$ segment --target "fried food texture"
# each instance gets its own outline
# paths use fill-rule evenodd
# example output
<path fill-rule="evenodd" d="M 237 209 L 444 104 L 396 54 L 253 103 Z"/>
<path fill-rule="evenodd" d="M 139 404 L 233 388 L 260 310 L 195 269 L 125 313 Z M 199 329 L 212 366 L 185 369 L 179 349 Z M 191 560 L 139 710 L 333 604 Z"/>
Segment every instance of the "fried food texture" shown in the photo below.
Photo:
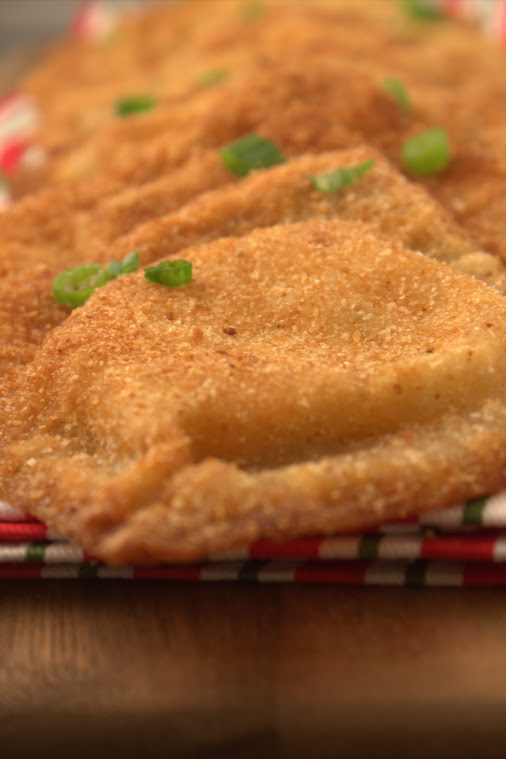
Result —
<path fill-rule="evenodd" d="M 353 220 L 365 222 L 393 242 L 424 253 L 484 280 L 502 292 L 506 292 L 506 270 L 499 260 L 475 247 L 471 239 L 423 189 L 407 181 L 374 150 L 363 147 L 342 151 L 300 156 L 268 170 L 254 172 L 244 179 L 238 180 L 223 166 L 217 151 L 207 151 L 182 171 L 175 171 L 164 180 L 135 191 L 127 190 L 105 199 L 100 206 L 55 218 L 52 201 L 45 208 L 34 198 L 23 201 L 5 213 L 0 238 L 3 242 L 0 264 L 5 273 L 0 285 L 0 369 L 4 386 L 33 358 L 36 350 L 48 333 L 68 316 L 70 309 L 53 304 L 51 288 L 52 278 L 63 269 L 93 260 L 105 263 L 122 259 L 130 252 L 138 249 L 143 266 L 164 255 L 173 256 L 186 247 L 204 243 L 223 236 L 247 234 L 255 228 L 315 218 Z M 322 193 L 313 186 L 311 177 L 360 164 L 370 160 L 374 161 L 373 167 L 359 182 L 339 192 Z M 213 184 L 217 186 L 213 191 L 198 193 L 194 199 L 178 207 L 180 201 Z M 32 224 L 34 206 L 40 211 Z M 175 206 L 171 213 L 162 213 Z"/>
<path fill-rule="evenodd" d="M 61 194 L 59 190 L 51 190 L 16 204 L 4 212 L 0 229 L 0 272 L 23 271 L 43 263 L 58 270 L 94 260 L 108 261 L 139 246 L 146 262 L 158 255 L 158 250 L 173 252 L 177 246 L 192 244 L 201 235 L 237 234 L 254 228 L 321 215 L 363 220 L 374 224 L 385 234 L 411 248 L 456 265 L 503 290 L 505 269 L 498 260 L 480 250 L 469 236 L 433 198 L 420 187 L 407 181 L 378 152 L 369 147 L 303 155 L 266 170 L 251 172 L 247 178 L 239 180 L 222 162 L 218 149 L 205 150 L 162 179 L 135 189 L 126 189 L 92 202 L 68 199 L 68 213 L 55 214 L 55 204 Z M 314 188 L 311 177 L 360 164 L 372 160 L 374 168 L 358 182 L 338 192 L 323 193 Z M 480 265 L 473 271 L 473 260 L 487 262 L 488 274 Z"/>
<path fill-rule="evenodd" d="M 241 0 L 195 0 L 147 5 L 122 17 L 112 37 L 92 42 L 65 41 L 50 48 L 43 62 L 19 84 L 40 108 L 40 126 L 32 144 L 46 157 L 35 169 L 25 164 L 9 180 L 15 201 L 0 213 L 0 497 L 79 541 L 97 558 L 112 564 L 199 560 L 255 541 L 364 529 L 495 492 L 506 486 L 506 269 L 505 54 L 470 25 L 456 21 L 419 22 L 396 0 L 266 0 L 253 6 Z M 140 269 L 107 282 L 77 309 L 55 305 L 51 285 L 56 274 L 81 264 L 119 262 L 134 251 L 139 253 Z M 222 161 L 221 148 L 253 132 L 276 143 L 283 162 L 266 168 L 253 163 L 248 176 L 238 176 Z M 401 154 L 404 142 L 432 127 L 444 129 L 450 148 L 448 166 L 419 175 Z M 193 262 L 193 281 L 177 288 L 147 282 L 143 267 L 174 258 Z M 318 189 L 315 177 L 367 165 L 369 169 L 334 191 Z M 117 104 L 130 96 L 149 96 L 153 107 L 125 115 Z"/>
<path fill-rule="evenodd" d="M 455 223 L 450 215 L 421 187 L 409 182 L 375 150 L 369 147 L 360 147 L 347 150 L 299 156 L 271 169 L 254 172 L 241 182 L 228 182 L 215 191 L 204 193 L 174 212 L 139 225 L 129 235 L 118 235 L 112 246 L 107 249 L 107 256 L 122 257 L 130 250 L 138 249 L 144 264 L 163 254 L 172 255 L 182 248 L 222 236 L 244 234 L 255 228 L 316 218 L 355 220 L 364 222 L 394 242 L 450 264 L 505 292 L 506 282 L 504 265 L 495 257 L 478 249 L 465 230 Z M 313 184 L 314 177 L 365 163 L 372 160 L 372 168 L 357 182 L 338 192 L 322 193 Z M 207 167 L 211 166 L 211 153 Z"/>
<path fill-rule="evenodd" d="M 101 177 L 138 184 L 155 179 L 184 162 L 196 147 L 219 147 L 252 131 L 274 140 L 287 155 L 295 155 L 310 149 L 324 150 L 337 149 L 368 142 L 388 155 L 397 156 L 399 140 L 421 124 L 416 114 L 405 114 L 373 76 L 333 57 L 320 56 L 308 67 L 295 60 L 255 60 L 246 64 L 244 70 L 213 88 L 197 91 L 185 98 L 160 103 L 157 108 L 135 118 L 117 119 L 106 125 L 88 140 L 56 155 L 48 162 L 46 182 L 56 183 Z"/>
<path fill-rule="evenodd" d="M 505 118 L 504 52 L 487 43 L 476 29 L 458 22 L 433 24 L 415 23 L 397 2 L 382 2 L 267 0 L 255 19 L 248 18 L 247 3 L 224 0 L 195 0 L 164 5 L 127 18 L 120 26 L 114 44 L 62 45 L 20 85 L 38 101 L 43 117 L 36 141 L 48 160 L 36 170 L 21 170 L 11 183 L 18 194 L 51 184 L 70 183 L 100 176 L 103 181 L 137 185 L 158 179 L 184 161 L 196 145 L 214 146 L 255 129 L 278 141 L 289 156 L 311 150 L 331 150 L 369 142 L 401 167 L 400 150 L 405 137 L 430 126 L 444 126 L 451 138 L 454 157 L 453 168 L 427 183 L 431 192 L 449 209 L 482 247 L 506 260 L 506 245 L 503 232 L 506 198 L 500 190 L 504 182 Z M 118 119 L 115 108 L 121 97 L 146 92 L 155 96 L 156 108 L 133 118 Z M 384 80 L 395 76 L 407 86 L 413 110 L 405 115 L 384 89 Z M 223 79 L 204 87 L 201 79 L 214 70 L 224 72 Z"/>
<path fill-rule="evenodd" d="M 358 222 L 318 221 L 280 225 L 186 249 L 180 256 L 193 262 L 194 281 L 174 289 L 147 282 L 141 271 L 117 279 L 102 288 L 49 337 L 30 366 L 20 392 L 4 405 L 0 467 L 4 498 L 79 539 L 96 556 L 112 563 L 194 560 L 256 540 L 363 528 L 384 520 L 444 506 L 506 485 L 506 414 L 504 376 L 506 360 L 506 304 L 502 295 L 447 265 L 393 244 Z"/>

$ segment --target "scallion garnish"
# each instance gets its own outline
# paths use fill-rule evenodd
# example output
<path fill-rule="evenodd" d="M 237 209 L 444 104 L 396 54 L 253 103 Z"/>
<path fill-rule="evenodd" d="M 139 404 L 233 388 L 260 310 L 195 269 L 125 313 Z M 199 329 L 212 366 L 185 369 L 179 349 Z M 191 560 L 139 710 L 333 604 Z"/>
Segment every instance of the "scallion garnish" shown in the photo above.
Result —
<path fill-rule="evenodd" d="M 198 85 L 203 87 L 212 86 L 220 83 L 228 77 L 229 73 L 228 69 L 222 68 L 214 68 L 216 69 L 211 69 L 205 72 L 198 77 L 197 82 Z"/>
<path fill-rule="evenodd" d="M 401 153 L 403 162 L 406 169 L 412 173 L 421 175 L 439 172 L 445 168 L 449 163 L 451 159 L 451 153 L 449 139 L 445 130 L 439 127 L 435 127 L 422 132 L 407 140 L 402 147 Z"/>
<path fill-rule="evenodd" d="M 144 274 L 146 279 L 150 282 L 163 285 L 169 287 L 176 287 L 192 282 L 192 263 L 183 259 L 179 259 L 172 261 L 163 261 L 153 267 L 146 268 Z"/>
<path fill-rule="evenodd" d="M 243 137 L 221 149 L 220 154 L 222 161 L 231 171 L 240 176 L 245 176 L 251 171 L 256 169 L 267 168 L 285 162 L 285 158 L 275 143 L 256 134 L 252 133 Z"/>
<path fill-rule="evenodd" d="M 423 21 L 440 21 L 444 19 L 444 14 L 441 9 L 436 6 L 432 0 L 401 0 L 407 13 L 413 18 Z"/>
<path fill-rule="evenodd" d="M 401 108 L 405 113 L 409 113 L 412 109 L 411 101 L 404 85 L 398 78 L 386 78 L 383 82 L 384 87 L 395 99 Z"/>
<path fill-rule="evenodd" d="M 157 103 L 153 95 L 147 94 L 143 95 L 139 95 L 127 97 L 120 100 L 116 103 L 115 108 L 116 115 L 123 117 L 153 109 Z"/>
<path fill-rule="evenodd" d="M 53 293 L 56 304 L 61 305 L 67 305 L 73 308 L 83 305 L 93 293 L 96 288 L 106 284 L 109 279 L 107 271 L 101 264 L 95 263 L 89 263 L 72 268 L 63 272 L 56 277 L 53 282 Z"/>
<path fill-rule="evenodd" d="M 73 308 L 83 305 L 93 293 L 97 289 L 118 276 L 137 270 L 139 263 L 139 251 L 133 251 L 121 261 L 112 261 L 106 267 L 98 263 L 90 263 L 81 265 L 65 271 L 58 275 L 53 282 L 53 293 L 55 302 L 59 305 L 67 305 Z"/>
<path fill-rule="evenodd" d="M 136 250 L 128 254 L 127 254 L 121 262 L 117 261 L 111 261 L 108 265 L 107 272 L 110 279 L 114 279 L 118 276 L 136 271 L 139 265 L 139 252 Z"/>
<path fill-rule="evenodd" d="M 315 188 L 321 192 L 325 193 L 338 192 L 348 185 L 357 181 L 374 166 L 374 160 L 370 159 L 355 166 L 340 168 L 327 174 L 311 175 L 311 180 Z"/>

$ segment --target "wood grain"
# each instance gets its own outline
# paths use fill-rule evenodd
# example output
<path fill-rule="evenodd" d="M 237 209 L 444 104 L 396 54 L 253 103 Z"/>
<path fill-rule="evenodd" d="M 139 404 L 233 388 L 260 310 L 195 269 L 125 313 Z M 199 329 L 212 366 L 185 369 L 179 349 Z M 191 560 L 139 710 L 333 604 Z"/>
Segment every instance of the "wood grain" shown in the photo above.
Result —
<path fill-rule="evenodd" d="M 278 586 L 87 581 L 10 581 L 1 585 L 0 620 L 0 734 L 5 756 L 29 756 L 43 748 L 52 755 L 90 756 L 275 757 L 315 756 L 452 757 L 458 744 L 460 756 L 504 757 L 506 749 L 506 607 L 502 590 L 344 588 L 321 586 Z"/>

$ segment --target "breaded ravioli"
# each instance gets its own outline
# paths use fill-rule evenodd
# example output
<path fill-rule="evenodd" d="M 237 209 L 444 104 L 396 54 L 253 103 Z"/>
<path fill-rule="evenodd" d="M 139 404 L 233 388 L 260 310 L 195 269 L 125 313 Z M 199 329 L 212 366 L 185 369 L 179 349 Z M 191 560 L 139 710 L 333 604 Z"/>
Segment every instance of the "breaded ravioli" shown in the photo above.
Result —
<path fill-rule="evenodd" d="M 87 45 L 63 43 L 49 51 L 44 61 L 21 82 L 21 88 L 37 99 L 43 115 L 36 142 L 50 153 L 61 153 L 116 119 L 115 104 L 129 95 L 151 93 L 162 106 L 171 97 L 190 96 L 194 92 L 241 73 L 251 61 L 268 58 L 280 62 L 296 50 L 306 61 L 323 56 L 339 58 L 380 76 L 399 75 L 415 90 L 417 102 L 426 103 L 452 121 L 457 131 L 468 130 L 470 123 L 480 133 L 485 133 L 502 108 L 501 95 L 504 91 L 501 52 L 485 42 L 478 31 L 465 24 L 420 23 L 409 13 L 409 6 L 396 0 L 366 1 L 358 3 L 354 0 L 267 0 L 251 15 L 247 0 L 193 0 L 145 6 L 142 13 L 124 14 L 111 40 Z M 462 77 L 463 69 L 474 72 L 472 77 Z M 219 71 L 224 76 L 210 76 Z"/>
<path fill-rule="evenodd" d="M 504 292 L 506 288 L 505 265 L 494 256 L 478 249 L 465 230 L 455 223 L 450 214 L 421 187 L 407 180 L 376 150 L 363 146 L 341 151 L 302 155 L 267 170 L 253 172 L 240 182 L 229 182 L 212 192 L 205 192 L 175 211 L 138 226 L 128 235 L 118 235 L 110 247 L 101 252 L 100 259 L 121 258 L 131 250 L 138 249 L 143 263 L 148 263 L 161 255 L 173 255 L 181 248 L 224 236 L 244 234 L 258 227 L 317 218 L 356 220 L 364 222 L 394 242 L 445 262 L 482 280 Z M 347 172 L 369 164 L 364 175 L 337 190 L 325 192 L 316 188 L 314 180 L 340 171 Z M 222 179 L 217 166 L 212 169 L 212 154 L 207 152 L 206 174 Z M 215 154 L 215 164 L 220 161 Z"/>
<path fill-rule="evenodd" d="M 363 54 L 364 46 L 384 51 L 390 42 L 364 22 L 363 15 L 344 0 L 339 5 L 305 0 L 277 0 L 265 2 L 252 14 L 248 0 L 192 0 L 192 3 L 178 2 L 146 5 L 141 13 L 123 14 L 112 40 L 81 45 L 62 43 L 50 50 L 38 67 L 22 80 L 21 88 L 35 98 L 41 109 L 42 117 L 36 143 L 50 155 L 62 154 L 117 119 L 116 105 L 127 97 L 147 93 L 153 96 L 156 105 L 167 106 L 172 99 L 214 87 L 221 80 L 241 76 L 243 69 L 253 62 L 268 59 L 279 62 L 286 59 L 288 50 L 302 50 L 310 57 L 317 50 L 333 57 L 337 48 L 343 57 L 352 60 L 357 52 Z"/>
<path fill-rule="evenodd" d="M 50 335 L 29 368 L 19 393 L 2 408 L 0 463 L 2 498 L 46 520 L 48 524 L 76 538 L 99 558 L 112 563 L 193 560 L 262 538 L 274 539 L 363 528 L 378 522 L 440 507 L 497 490 L 506 484 L 506 303 L 503 296 L 476 280 L 424 255 L 401 248 L 359 223 L 319 221 L 280 225 L 186 249 L 177 256 L 193 263 L 193 282 L 173 289 L 148 282 L 140 271 L 108 283 Z"/>
<path fill-rule="evenodd" d="M 416 113 L 406 114 L 372 75 L 361 71 L 349 63 L 328 56 L 314 59 L 310 65 L 297 59 L 280 60 L 262 59 L 246 65 L 244 73 L 225 81 L 216 87 L 197 92 L 176 102 L 160 103 L 157 108 L 135 118 L 117 120 L 105 126 L 90 139 L 54 156 L 47 164 L 46 183 L 73 182 L 98 176 L 137 185 L 161 177 L 164 173 L 185 162 L 194 150 L 221 146 L 254 131 L 275 141 L 288 156 L 311 149 L 315 151 L 345 148 L 368 141 L 391 157 L 398 155 L 399 140 L 423 124 Z"/>
<path fill-rule="evenodd" d="M 100 207 L 54 219 L 51 206 L 47 210 L 47 235 L 42 234 L 43 225 L 20 226 L 20 206 L 34 207 L 35 198 L 24 201 L 5 214 L 6 223 L 1 230 L 0 270 L 6 272 L 0 282 L 0 383 L 7 386 L 30 359 L 48 333 L 68 316 L 69 309 L 53 303 L 51 281 L 65 267 L 93 261 L 121 260 L 130 252 L 138 249 L 142 266 L 163 255 L 174 255 L 183 248 L 208 242 L 219 237 L 247 234 L 255 228 L 318 218 L 363 221 L 392 241 L 446 262 L 483 280 L 504 292 L 506 288 L 506 271 L 500 261 L 489 254 L 477 250 L 467 235 L 423 189 L 407 181 L 373 149 L 361 147 L 352 150 L 301 156 L 269 169 L 253 172 L 245 179 L 237 179 L 222 163 L 217 151 L 206 151 L 191 172 L 173 172 L 164 182 L 144 186 L 144 191 L 126 191 L 105 199 Z M 364 165 L 369 161 L 374 164 L 359 180 L 335 192 L 323 193 L 313 186 L 313 177 Z M 200 187 L 214 183 L 218 186 L 214 191 L 203 193 L 171 213 L 157 216 Z M 136 222 L 151 217 L 151 221 L 135 226 Z"/>
<path fill-rule="evenodd" d="M 111 183 L 134 187 L 160 179 L 175 166 L 185 163 L 191 152 L 239 137 L 242 131 L 256 129 L 279 141 L 287 154 L 341 148 L 367 141 L 381 150 L 401 168 L 400 149 L 407 135 L 434 125 L 444 127 L 451 138 L 453 161 L 448 171 L 421 180 L 473 236 L 477 245 L 506 260 L 506 244 L 503 232 L 506 202 L 503 190 L 506 174 L 504 163 L 506 105 L 503 52 L 468 24 L 420 21 L 410 4 L 389 0 L 355 2 L 351 0 L 267 0 L 251 15 L 243 0 L 194 0 L 190 3 L 169 3 L 147 8 L 122 20 L 113 39 L 86 45 L 63 43 L 20 86 L 36 98 L 42 114 L 36 144 L 47 153 L 47 161 L 36 170 L 24 169 L 11 181 L 16 192 L 100 176 L 105 188 Z M 145 95 L 153 98 L 153 109 L 125 118 L 118 117 L 117 106 L 122 100 Z M 412 111 L 405 113 L 385 89 L 386 78 L 405 84 Z"/>
<path fill-rule="evenodd" d="M 336 216 L 368 222 L 395 241 L 443 261 L 447 261 L 503 290 L 505 286 L 505 269 L 500 261 L 478 249 L 469 236 L 431 196 L 414 183 L 408 181 L 373 148 L 362 146 L 345 150 L 303 155 L 267 169 L 252 171 L 247 178 L 239 178 L 224 165 L 217 148 L 203 151 L 178 170 L 155 182 L 109 195 L 100 202 L 89 202 L 73 212 L 56 215 L 54 209 L 59 190 L 25 199 L 4 212 L 0 229 L 0 272 L 31 270 L 34 265 L 42 264 L 59 271 L 78 264 L 97 260 L 106 261 L 121 258 L 133 248 L 139 248 L 145 262 L 196 242 L 230 234 L 236 235 L 254 228 L 319 216 Z M 324 192 L 315 189 L 312 177 L 350 169 L 369 161 L 372 167 L 359 180 L 334 191 Z"/>
<path fill-rule="evenodd" d="M 369 64 L 353 65 L 348 58 L 320 54 L 310 60 L 300 52 L 289 59 L 253 57 L 227 80 L 212 88 L 197 88 L 188 95 L 160 102 L 154 110 L 133 118 L 110 121 L 89 138 L 55 154 L 43 167 L 45 185 L 67 185 L 90 180 L 108 196 L 111 187 L 138 189 L 147 183 L 160 182 L 173 170 L 195 165 L 196 156 L 255 131 L 275 141 L 287 156 L 351 147 L 366 142 L 380 150 L 400 169 L 409 172 L 401 157 L 402 146 L 407 139 L 434 126 L 444 127 L 450 138 L 452 159 L 448 169 L 433 175 L 412 177 L 424 184 L 473 236 L 477 245 L 506 260 L 506 242 L 502 232 L 506 203 L 502 189 L 506 177 L 503 144 L 497 136 L 506 115 L 497 106 L 489 118 L 492 126 L 480 128 L 478 115 L 465 119 L 453 105 L 455 96 L 432 82 L 409 86 L 409 97 L 414 106 L 406 112 L 385 88 L 383 79 Z M 503 100 L 496 82 L 493 91 L 499 103 Z M 383 61 L 379 70 L 384 73 L 388 70 Z"/>

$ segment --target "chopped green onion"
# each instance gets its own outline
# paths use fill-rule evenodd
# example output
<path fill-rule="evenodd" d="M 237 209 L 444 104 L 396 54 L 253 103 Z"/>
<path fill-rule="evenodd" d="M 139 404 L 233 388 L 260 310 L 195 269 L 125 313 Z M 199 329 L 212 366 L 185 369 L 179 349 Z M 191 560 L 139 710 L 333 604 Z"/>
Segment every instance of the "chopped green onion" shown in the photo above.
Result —
<path fill-rule="evenodd" d="M 406 141 L 402 147 L 401 153 L 404 165 L 412 173 L 421 175 L 439 172 L 445 168 L 449 163 L 451 159 L 451 153 L 448 135 L 444 129 L 438 127 L 428 129 Z"/>
<path fill-rule="evenodd" d="M 432 0 L 402 0 L 405 10 L 412 18 L 424 21 L 440 21 L 444 19 L 444 14 L 442 10 L 436 6 Z"/>
<path fill-rule="evenodd" d="M 135 250 L 125 256 L 122 262 L 122 274 L 130 273 L 136 271 L 139 265 L 139 250 Z"/>
<path fill-rule="evenodd" d="M 242 14 L 246 21 L 253 21 L 260 17 L 263 13 L 265 9 L 264 4 L 255 0 L 251 0 L 251 1 L 244 4 L 242 8 Z"/>
<path fill-rule="evenodd" d="M 108 265 L 107 272 L 109 279 L 113 279 L 118 276 L 133 272 L 137 270 L 139 265 L 139 251 L 135 250 L 124 257 L 123 261 L 111 261 Z"/>
<path fill-rule="evenodd" d="M 325 174 L 311 175 L 311 180 L 315 188 L 321 192 L 325 193 L 338 192 L 348 185 L 356 182 L 374 166 L 374 160 L 370 159 L 362 163 L 354 166 L 336 169 L 335 171 Z"/>
<path fill-rule="evenodd" d="M 108 279 L 114 279 L 122 273 L 122 263 L 119 261 L 111 261 L 108 266 L 107 271 Z"/>
<path fill-rule="evenodd" d="M 221 149 L 220 154 L 223 163 L 234 173 L 241 176 L 245 176 L 251 171 L 255 169 L 265 168 L 286 162 L 285 158 L 275 143 L 256 134 L 252 133 L 228 145 Z"/>
<path fill-rule="evenodd" d="M 98 287 L 102 286 L 118 276 L 132 272 L 138 269 L 139 263 L 139 253 L 138 250 L 126 255 L 122 262 L 114 261 L 110 262 L 107 268 L 98 263 L 89 263 L 64 271 L 53 280 L 53 293 L 55 302 L 59 305 L 68 305 L 73 308 L 83 305 Z"/>
<path fill-rule="evenodd" d="M 212 86 L 220 83 L 226 79 L 229 75 L 229 71 L 224 68 L 214 68 L 216 69 L 211 69 L 205 72 L 198 77 L 197 82 L 198 85 L 203 87 Z"/>
<path fill-rule="evenodd" d="M 133 114 L 150 110 L 155 107 L 156 103 L 154 96 L 147 94 L 143 95 L 131 96 L 120 100 L 116 103 L 115 110 L 117 116 L 129 116 Z"/>
<path fill-rule="evenodd" d="M 169 287 L 177 287 L 191 282 L 192 278 L 192 263 L 182 259 L 172 261 L 163 261 L 153 267 L 146 268 L 144 273 L 146 279 L 150 282 L 163 285 Z"/>
<path fill-rule="evenodd" d="M 384 87 L 395 99 L 400 107 L 405 113 L 409 113 L 412 109 L 411 101 L 404 85 L 399 79 L 393 78 L 386 78 L 383 82 Z"/>
<path fill-rule="evenodd" d="M 53 293 L 56 304 L 61 305 L 67 305 L 73 308 L 83 305 L 93 293 L 97 287 L 104 285 L 109 279 L 107 271 L 101 264 L 95 263 L 89 263 L 72 268 L 63 272 L 56 277 L 53 282 Z"/>

